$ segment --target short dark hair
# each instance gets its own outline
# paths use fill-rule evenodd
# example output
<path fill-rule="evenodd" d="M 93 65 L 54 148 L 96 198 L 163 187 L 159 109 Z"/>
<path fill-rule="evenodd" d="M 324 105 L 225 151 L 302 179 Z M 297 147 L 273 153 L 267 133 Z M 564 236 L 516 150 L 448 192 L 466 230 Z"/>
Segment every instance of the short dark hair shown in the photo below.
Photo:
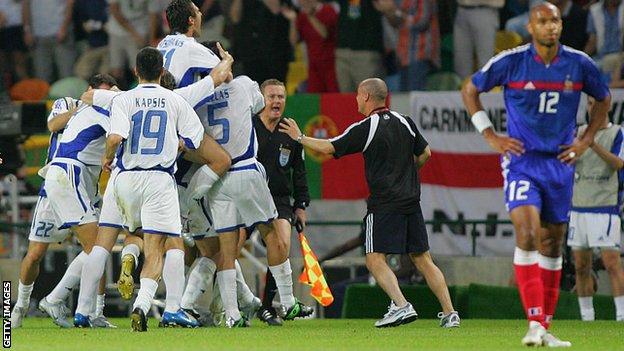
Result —
<path fill-rule="evenodd" d="M 164 71 L 161 77 L 160 84 L 163 88 L 170 90 L 174 90 L 177 86 L 175 79 L 175 77 L 169 71 L 165 70 Z"/>
<path fill-rule="evenodd" d="M 221 60 L 223 59 L 221 56 L 218 48 L 217 45 L 220 42 L 218 41 L 205 41 L 200 43 L 202 44 L 202 45 L 210 50 Z"/>
<path fill-rule="evenodd" d="M 185 33 L 188 31 L 189 25 L 188 21 L 189 17 L 194 17 L 195 13 L 192 6 L 193 2 L 190 0 L 174 0 L 166 7 L 166 15 L 169 26 L 172 33 Z"/>
<path fill-rule="evenodd" d="M 109 85 L 111 87 L 116 86 L 117 84 L 116 80 L 111 75 L 107 74 L 95 74 L 88 79 L 88 84 L 91 88 L 96 89 L 100 87 L 103 84 Z"/>
<path fill-rule="evenodd" d="M 260 86 L 261 93 L 264 94 L 264 91 L 267 86 L 280 86 L 284 87 L 285 90 L 286 88 L 284 83 L 277 79 L 268 79 L 263 82 L 262 83 Z"/>
<path fill-rule="evenodd" d="M 161 74 L 163 67 L 163 57 L 159 50 L 155 48 L 151 47 L 145 47 L 139 51 L 136 57 L 136 67 L 138 76 L 143 79 L 150 81 L 156 80 Z"/>

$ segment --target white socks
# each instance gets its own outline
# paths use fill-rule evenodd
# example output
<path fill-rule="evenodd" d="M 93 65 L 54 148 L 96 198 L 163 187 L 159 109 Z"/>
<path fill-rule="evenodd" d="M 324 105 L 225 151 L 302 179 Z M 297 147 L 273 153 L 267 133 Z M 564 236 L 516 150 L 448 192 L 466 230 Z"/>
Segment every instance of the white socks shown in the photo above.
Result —
<path fill-rule="evenodd" d="M 220 178 L 208 165 L 204 165 L 198 169 L 192 177 L 188 184 L 188 193 L 189 199 L 198 200 L 208 193 L 213 184 Z"/>
<path fill-rule="evenodd" d="M 616 309 L 616 321 L 624 321 L 624 295 L 620 296 L 614 297 L 614 302 Z"/>
<path fill-rule="evenodd" d="M 581 317 L 583 321 L 594 321 L 595 319 L 595 313 L 593 305 L 593 299 L 592 295 L 587 297 L 578 297 L 578 302 L 579 304 Z"/>
<path fill-rule="evenodd" d="M 231 318 L 235 320 L 239 320 L 242 317 L 238 308 L 236 290 L 236 269 L 229 269 L 217 272 L 217 281 L 218 283 L 222 301 L 225 312 L 226 318 Z"/>
<path fill-rule="evenodd" d="M 281 264 L 274 266 L 270 266 L 269 268 L 275 279 L 279 294 L 281 304 L 288 308 L 289 308 L 295 304 L 295 299 L 293 293 L 292 272 L 289 259 L 285 259 L 287 260 Z"/>
<path fill-rule="evenodd" d="M 133 305 L 133 309 L 139 308 L 147 315 L 150 309 L 152 301 L 156 293 L 158 287 L 158 283 L 154 280 L 149 278 L 140 278 L 140 288 L 137 294 L 137 297 Z"/>
<path fill-rule="evenodd" d="M 86 259 L 84 263 L 81 275 L 80 290 L 76 312 L 85 316 L 89 316 L 95 314 L 95 300 L 99 283 L 99 281 L 104 273 L 106 262 L 109 256 L 109 252 L 101 246 L 94 246 L 91 252 Z"/>
<path fill-rule="evenodd" d="M 247 306 L 253 302 L 255 296 L 247 285 L 238 260 L 235 260 L 236 278 L 237 295 L 239 306 Z"/>
<path fill-rule="evenodd" d="M 180 308 L 181 299 L 184 291 L 184 285 L 185 281 L 184 272 L 184 251 L 179 249 L 171 249 L 166 252 L 162 274 L 162 276 L 166 289 L 166 301 L 165 312 L 177 312 Z"/>
<path fill-rule="evenodd" d="M 125 246 L 124 246 L 121 253 L 121 258 L 128 254 L 134 256 L 135 268 L 138 263 L 138 258 L 140 255 L 140 250 L 137 244 L 129 244 Z"/>
<path fill-rule="evenodd" d="M 213 277 L 216 270 L 216 265 L 214 261 L 206 257 L 199 257 L 195 266 L 189 275 L 186 287 L 181 302 L 181 307 L 185 309 L 193 309 L 196 301 L 201 294 L 206 291 L 212 282 Z"/>
<path fill-rule="evenodd" d="M 81 251 L 79 255 L 74 258 L 67 268 L 67 269 L 62 278 L 52 291 L 46 298 L 49 303 L 58 303 L 66 300 L 71 293 L 74 287 L 78 285 L 80 281 L 83 266 L 88 256 L 84 251 Z"/>
<path fill-rule="evenodd" d="M 93 318 L 97 318 L 101 316 L 103 316 L 103 312 L 105 305 L 105 294 L 101 294 L 101 295 L 98 294 L 96 298 L 96 304 L 95 313 L 93 317 Z"/>
<path fill-rule="evenodd" d="M 28 309 L 30 302 L 30 298 L 34 285 L 34 283 L 33 283 L 29 285 L 25 285 L 20 281 L 19 280 L 18 289 L 18 297 L 16 302 L 15 307 L 20 307 Z"/>

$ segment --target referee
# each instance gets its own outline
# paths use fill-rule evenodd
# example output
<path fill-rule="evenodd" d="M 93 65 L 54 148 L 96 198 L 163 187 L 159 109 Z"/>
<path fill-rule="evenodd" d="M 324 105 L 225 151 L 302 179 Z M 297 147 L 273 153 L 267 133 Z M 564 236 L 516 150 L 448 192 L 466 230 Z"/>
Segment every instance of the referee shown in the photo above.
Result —
<path fill-rule="evenodd" d="M 290 236 L 293 220 L 303 227 L 306 223 L 306 215 L 305 210 L 310 201 L 302 146 L 287 135 L 277 130 L 285 108 L 286 92 L 284 83 L 276 79 L 268 79 L 261 84 L 260 88 L 265 100 L 265 108 L 252 118 L 258 142 L 258 151 L 257 158 L 264 167 L 267 173 L 269 184 L 269 188 L 278 212 L 278 217 L 274 224 L 282 228 L 277 232 L 287 233 L 286 237 L 282 238 L 290 249 Z M 267 279 L 263 299 L 263 306 L 258 312 L 258 318 L 272 326 L 280 326 L 282 322 L 272 305 L 277 289 L 275 280 L 271 272 L 267 269 Z M 312 313 L 313 309 L 308 306 L 303 306 L 299 317 L 304 317 Z M 291 195 L 294 199 L 294 204 L 291 203 Z"/>
<path fill-rule="evenodd" d="M 370 193 L 367 203 L 368 211 L 364 219 L 365 227 L 366 264 L 376 281 L 392 300 L 387 313 L 375 323 L 375 327 L 391 327 L 412 322 L 417 318 L 417 314 L 400 290 L 396 276 L 386 263 L 386 254 L 408 254 L 416 267 L 423 275 L 443 308 L 439 315 L 441 327 L 457 327 L 461 324 L 458 314 L 453 308 L 443 274 L 433 262 L 429 250 L 428 239 L 420 204 L 420 188 L 417 171 L 431 155 L 428 145 L 410 118 L 390 110 L 384 105 L 389 91 L 384 81 L 377 78 L 365 79 L 358 87 L 356 98 L 359 112 L 367 117 L 361 121 L 353 124 L 340 136 L 327 140 L 308 137 L 302 133 L 293 119 L 284 119 L 280 126 L 280 130 L 307 147 L 316 151 L 331 154 L 336 158 L 361 152 L 365 160 L 365 171 Z"/>

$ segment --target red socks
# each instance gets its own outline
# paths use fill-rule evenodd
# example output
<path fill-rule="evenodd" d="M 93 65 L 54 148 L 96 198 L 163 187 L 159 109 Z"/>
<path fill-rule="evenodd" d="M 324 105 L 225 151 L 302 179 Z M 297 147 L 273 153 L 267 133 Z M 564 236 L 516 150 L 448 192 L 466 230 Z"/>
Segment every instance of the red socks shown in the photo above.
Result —
<path fill-rule="evenodd" d="M 538 264 L 538 256 L 537 251 L 527 251 L 516 248 L 514 254 L 514 269 L 518 288 L 525 312 L 529 321 L 536 321 L 544 325 L 544 290 L 541 273 Z"/>
<path fill-rule="evenodd" d="M 541 274 L 541 278 L 543 282 L 544 302 L 544 327 L 548 329 L 555 311 L 559 296 L 559 290 L 561 277 L 562 261 L 562 257 L 560 256 L 556 258 L 547 257 L 542 255 L 538 255 L 539 269 Z"/>

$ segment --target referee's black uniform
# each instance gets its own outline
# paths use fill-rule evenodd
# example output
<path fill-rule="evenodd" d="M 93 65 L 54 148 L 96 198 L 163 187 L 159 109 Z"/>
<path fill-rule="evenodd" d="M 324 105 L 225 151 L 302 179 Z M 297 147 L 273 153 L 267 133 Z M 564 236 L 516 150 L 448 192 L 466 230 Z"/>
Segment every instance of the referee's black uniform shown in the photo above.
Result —
<path fill-rule="evenodd" d="M 252 119 L 258 142 L 258 151 L 257 158 L 266 170 L 269 182 L 269 188 L 278 212 L 278 218 L 288 219 L 292 224 L 294 210 L 298 208 L 305 209 L 309 204 L 310 199 L 307 182 L 306 170 L 303 155 L 303 147 L 284 133 L 278 130 L 279 121 L 274 131 L 267 129 L 259 115 L 255 115 Z M 294 199 L 294 204 L 291 203 L 291 195 Z"/>
<path fill-rule="evenodd" d="M 420 204 L 420 187 L 415 156 L 421 156 L 428 144 L 420 133 L 411 119 L 396 112 L 383 108 L 372 111 L 369 117 L 352 125 L 341 135 L 330 140 L 335 149 L 334 157 L 338 158 L 345 155 L 362 152 L 364 157 L 366 177 L 370 192 L 370 196 L 367 201 L 368 212 L 365 218 L 366 252 L 391 253 L 397 254 L 408 253 L 421 253 L 429 250 L 428 239 Z"/>

